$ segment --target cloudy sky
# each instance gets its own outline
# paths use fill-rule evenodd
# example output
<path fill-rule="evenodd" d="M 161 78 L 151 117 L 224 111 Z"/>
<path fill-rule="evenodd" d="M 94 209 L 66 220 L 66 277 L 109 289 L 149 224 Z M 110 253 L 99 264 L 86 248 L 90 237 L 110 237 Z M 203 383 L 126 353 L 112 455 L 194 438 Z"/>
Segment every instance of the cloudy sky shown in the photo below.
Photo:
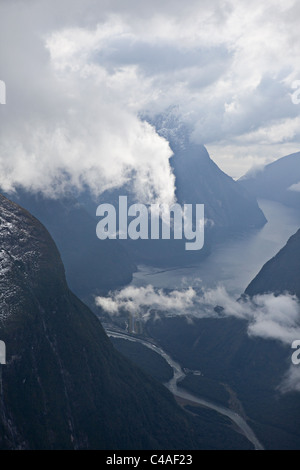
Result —
<path fill-rule="evenodd" d="M 212 157 L 224 171 L 234 177 L 239 177 L 252 167 L 300 150 L 300 105 L 292 103 L 293 86 L 300 77 L 300 39 L 299 34 L 300 4 L 295 0 L 258 1 L 230 0 L 171 0 L 142 2 L 135 0 L 0 0 L 0 79 L 7 83 L 7 105 L 0 105 L 0 187 L 9 190 L 18 185 L 53 195 L 74 187 L 79 190 L 88 185 L 95 194 L 132 179 L 137 194 L 152 198 L 158 197 L 168 203 L 173 197 L 174 181 L 169 164 L 171 152 L 167 142 L 156 134 L 153 128 L 138 117 L 143 113 L 158 114 L 175 105 L 182 120 L 189 126 L 192 140 L 206 145 Z"/>

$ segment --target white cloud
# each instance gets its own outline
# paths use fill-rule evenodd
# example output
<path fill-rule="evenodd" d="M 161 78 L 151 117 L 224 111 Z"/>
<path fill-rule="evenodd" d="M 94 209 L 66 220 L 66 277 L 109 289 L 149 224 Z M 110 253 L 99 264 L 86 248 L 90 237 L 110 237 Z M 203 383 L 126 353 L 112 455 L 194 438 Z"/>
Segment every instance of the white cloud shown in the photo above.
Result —
<path fill-rule="evenodd" d="M 300 116 L 292 119 L 285 119 L 275 123 L 276 124 L 271 123 L 266 126 L 262 127 L 255 131 L 242 135 L 238 137 L 238 141 L 253 144 L 251 143 L 272 144 L 282 143 L 285 141 L 294 137 L 300 133 Z"/>
<path fill-rule="evenodd" d="M 203 318 L 203 317 L 220 316 L 213 310 L 217 305 L 223 308 L 221 316 L 231 316 L 249 321 L 248 335 L 257 336 L 267 339 L 275 339 L 290 346 L 294 340 L 300 337 L 300 303 L 296 296 L 284 294 L 275 297 L 273 293 L 255 296 L 251 299 L 247 298 L 238 301 L 228 293 L 223 286 L 203 291 L 189 287 L 185 289 L 166 291 L 149 286 L 142 287 L 129 286 L 111 293 L 109 297 L 96 297 L 96 304 L 111 314 L 119 314 L 125 311 L 147 320 L 150 310 L 169 315 L 182 315 Z"/>
<path fill-rule="evenodd" d="M 276 297 L 273 293 L 255 296 L 251 299 L 245 297 L 238 301 L 228 293 L 222 285 L 214 289 L 203 291 L 189 287 L 181 290 L 165 291 L 161 289 L 155 289 L 152 285 L 144 287 L 129 286 L 119 291 L 111 292 L 109 297 L 95 297 L 96 305 L 111 315 L 120 315 L 126 312 L 146 322 L 149 318 L 150 313 L 154 314 L 157 319 L 159 315 L 170 316 L 183 316 L 188 320 L 195 318 L 205 318 L 231 316 L 248 321 L 248 336 L 253 337 L 258 337 L 268 340 L 277 340 L 290 348 L 294 340 L 300 339 L 300 303 L 298 297 L 288 294 L 283 294 Z M 279 387 L 282 392 L 293 390 L 300 390 L 300 374 L 291 367 Z M 223 307 L 219 314 L 213 309 L 217 306 Z"/>
<path fill-rule="evenodd" d="M 297 192 L 300 192 L 300 182 L 299 182 L 295 184 L 294 184 L 288 188 L 289 190 Z"/>
<path fill-rule="evenodd" d="M 169 164 L 171 152 L 167 142 L 156 134 L 151 126 L 139 120 L 132 104 L 135 98 L 129 91 L 138 88 L 138 75 L 134 69 L 126 68 L 110 72 L 92 59 L 105 37 L 105 30 L 89 32 L 81 29 L 71 29 L 45 35 L 36 45 L 45 62 L 39 71 L 34 62 L 34 72 L 26 82 L 25 96 L 21 94 L 21 101 L 10 107 L 8 99 L 6 119 L 1 129 L 0 160 L 0 185 L 4 190 L 9 191 L 20 185 L 35 191 L 42 191 L 49 195 L 59 195 L 68 190 L 90 188 L 95 194 L 130 181 L 140 200 L 145 202 L 157 198 L 171 204 L 174 196 L 174 179 Z M 21 93 L 20 87 L 25 88 L 22 80 L 15 84 L 11 92 Z M 31 50 L 18 50 L 19 55 L 25 51 L 31 64 Z M 112 35 L 119 30 L 106 25 Z M 13 73 L 20 73 L 16 67 Z"/>
<path fill-rule="evenodd" d="M 144 198 L 153 192 L 163 199 L 172 199 L 174 183 L 169 166 L 170 151 L 167 144 L 137 118 L 140 112 L 158 113 L 177 103 L 182 116 L 191 128 L 194 140 L 208 145 L 221 167 L 234 176 L 241 176 L 253 163 L 260 163 L 299 150 L 299 107 L 292 103 L 290 94 L 293 81 L 300 78 L 300 64 L 296 59 L 300 45 L 298 30 L 299 6 L 295 0 L 262 3 L 256 0 L 250 3 L 231 0 L 213 2 L 192 0 L 185 5 L 176 0 L 146 2 L 111 0 L 62 0 L 59 4 L 45 0 L 0 2 L 1 67 L 7 86 L 7 105 L 1 108 L 0 184 L 8 189 L 21 184 L 36 191 L 43 190 L 52 194 L 74 185 L 79 189 L 88 184 L 94 192 L 120 184 L 134 173 L 134 185 Z"/>
<path fill-rule="evenodd" d="M 150 285 L 143 287 L 139 287 L 129 286 L 122 289 L 111 294 L 111 297 L 95 297 L 96 305 L 100 307 L 111 315 L 118 314 L 125 311 L 131 314 L 147 319 L 150 312 L 155 311 L 173 314 L 181 314 L 194 307 L 194 303 L 197 302 L 197 295 L 195 290 L 190 287 L 184 290 L 173 290 L 167 293 L 160 289 L 155 289 Z"/>
<path fill-rule="evenodd" d="M 278 387 L 281 392 L 283 393 L 287 393 L 292 391 L 299 392 L 300 392 L 300 367 L 291 365 L 289 369 L 285 375 L 283 380 L 279 387 Z"/>
<path fill-rule="evenodd" d="M 228 294 L 224 287 L 220 286 L 217 289 L 205 291 L 203 298 L 204 302 L 213 305 L 221 305 L 224 309 L 223 314 L 247 320 L 249 324 L 247 333 L 251 336 L 258 336 L 267 339 L 273 339 L 278 340 L 287 345 L 291 345 L 294 340 L 300 337 L 300 304 L 297 297 L 288 294 L 276 296 L 272 293 L 254 296 L 252 299 L 243 299 L 238 302 Z"/>

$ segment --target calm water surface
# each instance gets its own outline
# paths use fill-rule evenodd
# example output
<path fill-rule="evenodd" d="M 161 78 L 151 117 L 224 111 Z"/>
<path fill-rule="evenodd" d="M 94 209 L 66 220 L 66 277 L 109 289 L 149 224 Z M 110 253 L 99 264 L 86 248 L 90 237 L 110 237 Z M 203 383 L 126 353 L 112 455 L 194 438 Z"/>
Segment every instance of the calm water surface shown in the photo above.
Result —
<path fill-rule="evenodd" d="M 262 229 L 219 244 L 214 249 L 211 255 L 204 261 L 192 267 L 165 269 L 148 266 L 138 266 L 138 272 L 134 274 L 132 285 L 143 286 L 150 284 L 156 287 L 173 289 L 188 286 L 201 286 L 211 288 L 219 284 L 223 284 L 230 293 L 239 295 L 256 275 L 265 263 L 277 253 L 286 243 L 290 236 L 300 228 L 300 213 L 294 210 L 273 201 L 260 200 L 259 204 L 269 222 Z"/>

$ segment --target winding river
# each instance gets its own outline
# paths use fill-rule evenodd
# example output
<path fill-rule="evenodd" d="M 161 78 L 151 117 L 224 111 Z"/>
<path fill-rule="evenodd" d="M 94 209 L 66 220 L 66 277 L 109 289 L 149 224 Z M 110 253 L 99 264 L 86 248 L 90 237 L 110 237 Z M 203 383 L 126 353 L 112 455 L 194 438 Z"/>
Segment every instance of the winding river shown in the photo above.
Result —
<path fill-rule="evenodd" d="M 180 365 L 175 361 L 162 349 L 149 341 L 145 340 L 123 333 L 111 330 L 112 329 L 106 329 L 107 336 L 124 339 L 129 341 L 138 342 L 149 348 L 163 357 L 173 370 L 173 376 L 171 380 L 164 384 L 174 396 L 188 400 L 193 403 L 207 407 L 229 418 L 233 422 L 235 423 L 242 433 L 253 445 L 256 450 L 265 450 L 255 435 L 253 431 L 242 417 L 235 412 L 227 408 L 192 394 L 178 387 L 178 383 L 186 376 Z"/>
<path fill-rule="evenodd" d="M 193 266 L 164 269 L 148 266 L 140 266 L 134 276 L 131 284 L 137 287 L 151 285 L 155 287 L 172 289 L 190 286 L 199 286 L 199 282 L 203 288 L 213 288 L 220 284 L 224 286 L 231 295 L 239 296 L 259 271 L 265 262 L 274 256 L 284 245 L 292 234 L 296 232 L 300 225 L 300 215 L 297 211 L 272 201 L 262 200 L 258 202 L 269 222 L 261 229 L 218 244 L 210 256 L 197 265 Z M 108 329 L 107 334 L 114 337 L 139 342 L 162 356 L 172 368 L 174 372 L 173 378 L 165 385 L 175 396 L 188 400 L 193 403 L 207 407 L 229 418 L 239 428 L 242 433 L 252 444 L 256 450 L 263 450 L 263 447 L 248 424 L 240 415 L 225 407 L 190 393 L 179 386 L 179 382 L 184 378 L 185 374 L 180 365 L 171 358 L 166 352 L 156 345 L 148 341 L 116 331 Z"/>

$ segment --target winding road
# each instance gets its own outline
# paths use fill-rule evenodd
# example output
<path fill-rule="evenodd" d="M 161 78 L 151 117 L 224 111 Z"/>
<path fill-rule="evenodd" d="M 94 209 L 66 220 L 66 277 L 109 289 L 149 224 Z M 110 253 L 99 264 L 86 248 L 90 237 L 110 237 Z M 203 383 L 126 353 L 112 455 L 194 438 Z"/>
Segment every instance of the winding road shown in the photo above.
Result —
<path fill-rule="evenodd" d="M 178 384 L 186 375 L 179 364 L 175 361 L 162 349 L 149 341 L 145 340 L 123 333 L 109 329 L 106 329 L 107 336 L 119 338 L 134 342 L 138 342 L 149 348 L 163 357 L 172 368 L 174 373 L 172 379 L 168 382 L 164 384 L 171 392 L 174 396 L 188 400 L 198 405 L 201 405 L 214 410 L 223 415 L 228 417 L 231 421 L 235 423 L 242 433 L 253 445 L 256 450 L 264 450 L 264 448 L 255 435 L 253 431 L 242 417 L 238 414 L 230 409 L 202 398 L 194 395 L 178 387 Z"/>

